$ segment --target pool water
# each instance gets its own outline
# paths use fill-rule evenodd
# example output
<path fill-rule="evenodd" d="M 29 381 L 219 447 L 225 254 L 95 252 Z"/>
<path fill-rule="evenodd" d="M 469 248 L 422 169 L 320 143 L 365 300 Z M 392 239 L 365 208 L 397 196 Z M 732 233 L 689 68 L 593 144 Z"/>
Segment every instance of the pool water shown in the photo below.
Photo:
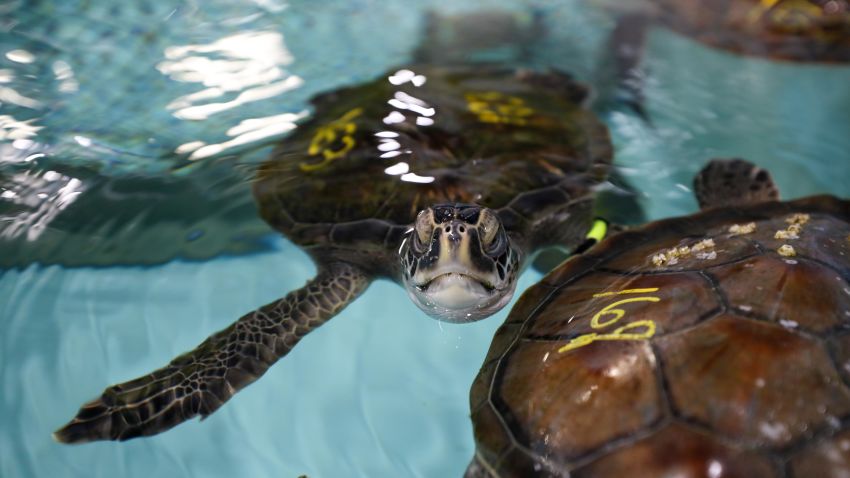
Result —
<path fill-rule="evenodd" d="M 316 272 L 306 255 L 257 219 L 247 182 L 252 167 L 268 153 L 267 141 L 283 136 L 310 114 L 308 99 L 316 93 L 368 79 L 411 58 L 425 9 L 457 10 L 456 2 L 366 1 L 285 2 L 278 0 L 120 2 L 0 1 L 0 153 L 0 355 L 0 477 L 198 476 L 425 477 L 461 476 L 474 450 L 467 393 L 493 335 L 508 311 L 472 325 L 442 324 L 423 315 L 394 283 L 378 282 L 329 324 L 311 333 L 283 360 L 203 422 L 193 420 L 157 436 L 125 442 L 64 446 L 49 436 L 109 384 L 136 377 L 161 366 L 245 313 L 302 285 Z M 647 72 L 646 101 L 653 127 L 621 108 L 601 111 L 614 137 L 619 173 L 636 186 L 650 219 L 695 211 L 690 178 L 711 157 L 743 156 L 771 170 L 786 199 L 820 192 L 847 196 L 850 172 L 850 67 L 779 63 L 722 53 L 662 30 L 651 32 L 643 65 Z M 567 69 L 586 81 L 595 81 L 612 19 L 590 1 L 476 1 L 463 8 L 543 10 L 548 30 L 529 62 Z M 541 277 L 529 269 L 518 284 L 521 291 Z"/>

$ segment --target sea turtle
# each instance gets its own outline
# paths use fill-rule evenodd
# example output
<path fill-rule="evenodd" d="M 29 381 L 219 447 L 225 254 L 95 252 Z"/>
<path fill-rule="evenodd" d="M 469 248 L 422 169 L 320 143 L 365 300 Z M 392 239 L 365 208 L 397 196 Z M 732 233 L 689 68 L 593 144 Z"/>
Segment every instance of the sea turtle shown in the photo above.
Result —
<path fill-rule="evenodd" d="M 572 249 L 584 241 L 593 221 L 594 187 L 606 178 L 613 154 L 607 128 L 583 104 L 588 91 L 564 72 L 511 69 L 497 66 L 419 64 L 392 70 L 374 81 L 320 95 L 313 100 L 316 115 L 280 144 L 257 172 L 252 189 L 263 219 L 309 253 L 317 265 L 317 275 L 302 288 L 248 314 L 161 369 L 143 377 L 107 388 L 102 396 L 82 406 L 76 418 L 54 434 L 61 443 L 105 439 L 120 440 L 155 434 L 193 417 L 210 415 L 240 389 L 254 381 L 305 336 L 357 298 L 374 279 L 390 279 L 403 285 L 414 303 L 436 319 L 453 322 L 477 321 L 501 309 L 512 296 L 518 275 L 534 251 L 556 244 Z"/>
<path fill-rule="evenodd" d="M 639 66 L 647 29 L 652 26 L 659 25 L 713 47 L 740 54 L 793 62 L 844 63 L 850 62 L 850 0 L 644 0 L 634 3 L 616 2 L 612 9 L 620 12 L 608 49 L 612 56 L 615 76 L 619 79 L 627 103 L 643 116 L 642 101 L 642 76 Z"/>
<path fill-rule="evenodd" d="M 584 254 L 569 260 L 526 291 L 496 334 L 484 364 L 471 389 L 471 404 L 477 450 L 466 477 L 562 476 L 593 477 L 723 476 L 758 477 L 846 476 L 850 466 L 850 201 L 822 195 L 780 203 L 768 173 L 742 160 L 714 160 L 698 175 L 695 185 L 702 212 L 689 216 L 664 220 L 613 235 Z"/>

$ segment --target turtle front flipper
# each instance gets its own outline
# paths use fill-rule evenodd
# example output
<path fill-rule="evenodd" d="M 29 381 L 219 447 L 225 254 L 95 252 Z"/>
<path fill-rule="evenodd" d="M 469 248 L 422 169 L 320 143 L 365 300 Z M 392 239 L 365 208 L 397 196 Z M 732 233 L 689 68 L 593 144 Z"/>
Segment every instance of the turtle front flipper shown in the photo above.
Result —
<path fill-rule="evenodd" d="M 336 263 L 321 268 L 318 275 L 300 289 L 291 292 L 286 296 L 244 316 L 227 328 L 209 337 L 195 349 L 176 358 L 169 365 L 143 377 L 107 388 L 99 398 L 83 405 L 74 419 L 54 433 L 54 439 L 64 443 L 77 443 L 98 440 L 122 440 L 159 433 L 195 416 L 207 417 L 241 389 L 259 378 L 271 365 L 290 351 L 302 337 L 334 316 L 363 292 L 371 281 L 361 269 L 345 263 Z"/>

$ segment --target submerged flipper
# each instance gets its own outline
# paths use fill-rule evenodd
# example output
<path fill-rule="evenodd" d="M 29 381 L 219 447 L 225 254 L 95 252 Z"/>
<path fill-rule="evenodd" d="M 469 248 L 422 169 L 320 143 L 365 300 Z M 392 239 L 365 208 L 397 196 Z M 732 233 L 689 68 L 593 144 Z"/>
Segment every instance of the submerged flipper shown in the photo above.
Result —
<path fill-rule="evenodd" d="M 697 175 L 694 180 L 694 189 L 700 208 L 706 208 L 778 200 L 779 192 L 769 172 L 743 159 L 713 159 Z"/>
<path fill-rule="evenodd" d="M 259 378 L 271 365 L 290 351 L 302 337 L 335 315 L 364 291 L 371 280 L 361 271 L 349 264 L 335 263 L 320 269 L 320 273 L 303 287 L 274 302 L 244 316 L 227 328 L 211 336 L 195 349 L 174 359 L 169 365 L 143 377 L 107 388 L 99 398 L 83 405 L 74 419 L 54 433 L 54 439 L 64 443 L 77 443 L 98 440 L 122 440 L 159 433 L 195 416 L 207 417 L 238 391 Z"/>
<path fill-rule="evenodd" d="M 651 125 L 651 121 L 645 109 L 644 102 L 644 80 L 645 72 L 641 67 L 642 54 L 645 47 L 646 35 L 651 20 L 646 13 L 629 13 L 619 18 L 616 25 L 609 38 L 605 53 L 606 61 L 603 65 L 604 74 L 596 75 L 601 77 L 600 81 L 604 84 L 606 77 L 613 76 L 614 86 L 614 92 L 602 96 L 612 96 L 606 102 L 622 103 L 630 109 L 647 123 Z"/>

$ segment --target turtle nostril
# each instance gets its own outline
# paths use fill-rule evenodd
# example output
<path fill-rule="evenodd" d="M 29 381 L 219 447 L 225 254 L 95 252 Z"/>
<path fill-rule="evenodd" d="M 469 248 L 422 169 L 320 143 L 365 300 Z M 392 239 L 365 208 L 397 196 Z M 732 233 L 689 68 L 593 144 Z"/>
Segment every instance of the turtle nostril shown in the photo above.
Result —
<path fill-rule="evenodd" d="M 447 225 L 445 228 L 445 232 L 448 233 L 450 232 L 450 226 Z"/>
<path fill-rule="evenodd" d="M 460 233 L 465 233 L 465 229 L 466 230 L 464 226 L 459 226 L 459 229 L 458 229 Z"/>

